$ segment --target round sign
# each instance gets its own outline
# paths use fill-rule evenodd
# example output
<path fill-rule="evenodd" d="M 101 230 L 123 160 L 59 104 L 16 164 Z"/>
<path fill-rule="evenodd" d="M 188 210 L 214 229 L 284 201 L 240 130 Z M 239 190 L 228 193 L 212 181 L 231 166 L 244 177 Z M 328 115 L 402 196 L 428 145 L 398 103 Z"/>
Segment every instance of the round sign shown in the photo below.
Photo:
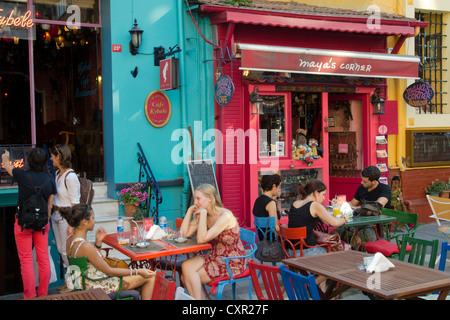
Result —
<path fill-rule="evenodd" d="M 388 129 L 386 125 L 380 125 L 378 129 L 379 134 L 384 135 L 388 132 Z"/>
<path fill-rule="evenodd" d="M 214 95 L 215 99 L 218 104 L 223 106 L 229 103 L 234 92 L 234 85 L 231 78 L 227 75 L 223 75 L 219 77 L 219 78 L 216 82 L 214 90 Z"/>
<path fill-rule="evenodd" d="M 168 122 L 170 118 L 171 114 L 171 106 L 170 101 L 165 93 L 161 91 L 154 91 L 149 94 L 146 100 L 145 105 L 145 111 L 147 119 L 153 126 L 157 127 L 161 127 L 165 126 Z"/>
<path fill-rule="evenodd" d="M 430 104 L 434 94 L 433 88 L 427 83 L 423 82 L 417 82 L 412 84 L 404 91 L 403 96 L 407 104 L 413 107 L 424 107 L 429 104 Z"/>

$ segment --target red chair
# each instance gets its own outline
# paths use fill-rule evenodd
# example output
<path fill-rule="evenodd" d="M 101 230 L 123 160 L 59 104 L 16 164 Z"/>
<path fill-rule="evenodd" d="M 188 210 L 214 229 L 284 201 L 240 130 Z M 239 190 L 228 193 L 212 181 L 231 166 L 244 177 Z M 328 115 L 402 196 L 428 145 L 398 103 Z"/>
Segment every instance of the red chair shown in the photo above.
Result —
<path fill-rule="evenodd" d="M 284 289 L 281 288 L 279 279 L 281 278 L 280 268 L 276 266 L 267 265 L 254 262 L 253 260 L 249 260 L 249 267 L 252 283 L 258 300 L 284 300 Z M 259 276 L 263 283 L 265 291 L 265 295 L 262 289 L 258 277 L 258 273 L 260 273 Z"/>
<path fill-rule="evenodd" d="M 162 272 L 157 272 L 156 276 L 155 283 L 151 300 L 174 300 L 176 290 L 177 286 L 175 281 L 170 281 L 164 277 L 164 273 Z"/>
<path fill-rule="evenodd" d="M 282 245 L 286 258 L 302 257 L 304 248 L 306 249 L 316 247 L 326 247 L 328 253 L 332 250 L 328 244 L 321 244 L 314 246 L 310 246 L 306 244 L 305 239 L 307 236 L 307 231 L 306 227 L 290 228 L 280 225 L 280 231 L 279 233 Z M 289 249 L 292 249 L 293 253 L 291 254 L 289 253 Z M 300 251 L 300 255 L 297 255 L 298 250 Z"/>

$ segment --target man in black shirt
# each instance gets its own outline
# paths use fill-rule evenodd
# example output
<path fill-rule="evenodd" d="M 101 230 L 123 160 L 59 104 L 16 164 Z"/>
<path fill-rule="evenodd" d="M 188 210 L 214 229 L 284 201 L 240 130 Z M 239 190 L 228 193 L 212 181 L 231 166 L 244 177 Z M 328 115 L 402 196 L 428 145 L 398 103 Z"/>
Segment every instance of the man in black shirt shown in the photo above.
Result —
<path fill-rule="evenodd" d="M 352 208 L 359 207 L 362 200 L 375 201 L 379 202 L 383 207 L 390 208 L 391 188 L 387 185 L 379 182 L 378 179 L 380 178 L 381 174 L 380 170 L 375 166 L 369 166 L 365 168 L 361 171 L 362 180 L 361 184 L 357 189 L 353 199 L 349 203 Z"/>

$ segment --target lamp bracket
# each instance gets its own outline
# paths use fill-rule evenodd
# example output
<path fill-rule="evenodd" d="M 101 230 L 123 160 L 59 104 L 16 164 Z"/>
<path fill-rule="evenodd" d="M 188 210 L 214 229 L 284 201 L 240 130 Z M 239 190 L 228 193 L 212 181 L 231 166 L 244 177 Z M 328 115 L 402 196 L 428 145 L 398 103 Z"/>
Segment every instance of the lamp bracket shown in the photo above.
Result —
<path fill-rule="evenodd" d="M 163 46 L 155 47 L 154 48 L 154 66 L 158 66 L 160 65 L 160 61 L 166 58 L 175 54 L 176 53 L 182 52 L 181 48 L 180 48 L 179 44 L 178 44 L 171 48 L 169 46 L 169 50 L 165 49 Z M 165 52 L 168 51 L 167 53 Z"/>

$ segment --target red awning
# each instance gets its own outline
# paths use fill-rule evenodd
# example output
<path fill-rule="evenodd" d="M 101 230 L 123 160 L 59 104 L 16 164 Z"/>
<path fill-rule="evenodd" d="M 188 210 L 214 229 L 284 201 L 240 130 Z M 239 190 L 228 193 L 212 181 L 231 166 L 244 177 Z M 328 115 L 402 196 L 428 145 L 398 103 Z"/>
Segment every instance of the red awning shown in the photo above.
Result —
<path fill-rule="evenodd" d="M 337 21 L 317 19 L 313 19 L 262 14 L 258 14 L 241 12 L 225 11 L 211 16 L 211 24 L 215 24 L 229 22 L 227 23 L 258 25 L 277 27 L 283 27 L 312 30 L 319 30 L 345 32 L 372 34 L 399 35 L 412 36 L 415 34 L 415 26 L 409 25 L 398 25 L 382 23 L 375 25 L 368 23 L 367 19 L 363 22 Z"/>
<path fill-rule="evenodd" d="M 236 50 L 241 56 L 241 70 L 268 71 L 313 74 L 347 76 L 381 78 L 407 78 L 418 79 L 418 69 L 420 58 L 416 56 L 397 55 L 376 53 L 359 52 L 316 49 L 289 47 L 248 44 L 236 44 Z"/>

